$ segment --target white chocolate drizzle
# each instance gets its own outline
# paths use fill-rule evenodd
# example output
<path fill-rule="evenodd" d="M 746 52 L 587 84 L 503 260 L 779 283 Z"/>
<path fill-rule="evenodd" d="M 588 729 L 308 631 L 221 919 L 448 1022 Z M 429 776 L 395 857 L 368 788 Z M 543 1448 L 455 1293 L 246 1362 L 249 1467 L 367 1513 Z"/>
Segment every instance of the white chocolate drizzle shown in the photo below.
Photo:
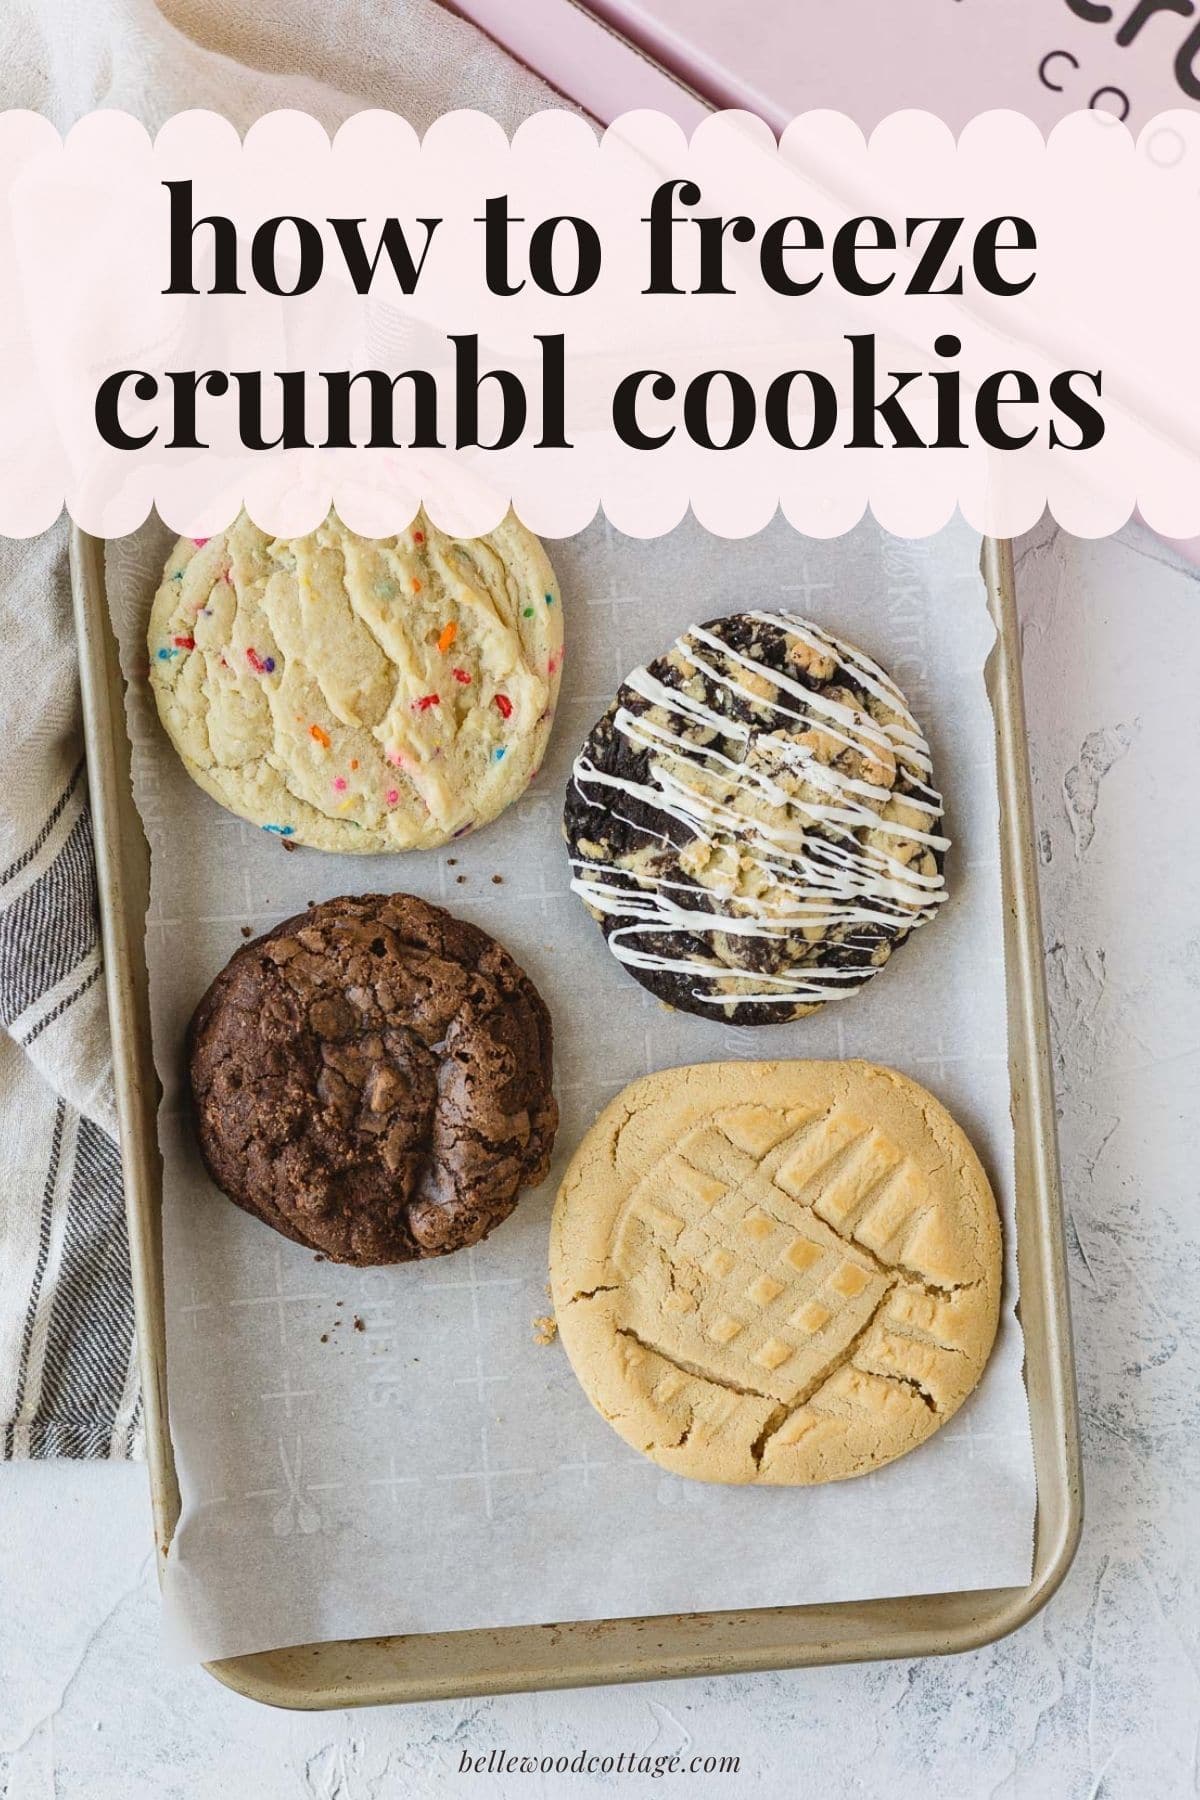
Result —
<path fill-rule="evenodd" d="M 785 940 L 865 926 L 886 926 L 898 936 L 933 917 L 946 895 L 944 879 L 904 861 L 903 848 L 943 852 L 941 795 L 930 784 L 932 768 L 928 745 L 899 688 L 866 654 L 790 613 L 751 612 L 745 616 L 796 641 L 801 665 L 808 657 L 831 661 L 844 677 L 888 710 L 884 721 L 749 657 L 706 628 L 693 626 L 672 647 L 701 677 L 708 693 L 723 687 L 772 717 L 770 730 L 733 718 L 638 667 L 623 686 L 649 703 L 657 717 L 617 704 L 612 728 L 637 750 L 649 752 L 651 779 L 639 783 L 601 770 L 584 749 L 574 763 L 573 782 L 584 803 L 612 814 L 636 834 L 623 865 L 573 856 L 571 888 L 595 914 L 623 920 L 608 935 L 609 948 L 628 967 L 678 974 L 704 984 L 691 990 L 693 1000 L 712 1005 L 810 1005 L 856 994 L 877 966 L 824 967 L 798 960 L 770 973 L 738 967 L 720 957 L 670 956 L 642 947 L 641 939 L 666 935 Z M 709 874 L 705 880 L 658 875 L 642 865 L 658 844 L 680 851 L 666 827 L 668 818 L 686 827 Z M 620 813 L 621 795 L 664 817 L 661 833 Z M 857 774 L 818 757 L 821 739 L 857 768 Z M 732 871 L 754 873 L 754 891 L 741 891 Z M 905 809 L 905 820 L 880 816 L 893 798 Z M 903 771 L 906 789 L 896 794 L 891 781 Z M 711 733 L 716 742 L 698 742 L 688 731 Z M 740 759 L 718 746 L 744 746 Z M 717 911 L 694 903 L 703 895 Z"/>

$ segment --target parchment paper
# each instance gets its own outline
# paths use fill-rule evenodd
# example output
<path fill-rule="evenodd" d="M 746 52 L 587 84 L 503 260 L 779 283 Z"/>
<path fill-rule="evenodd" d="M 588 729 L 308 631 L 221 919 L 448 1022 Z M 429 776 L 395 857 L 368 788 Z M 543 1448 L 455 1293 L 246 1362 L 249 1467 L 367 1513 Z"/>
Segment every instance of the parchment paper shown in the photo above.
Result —
<path fill-rule="evenodd" d="M 183 1657 L 212 1658 L 323 1638 L 854 1599 L 1024 1583 L 1030 1578 L 1035 1489 L 1018 1323 L 993 725 L 982 672 L 994 635 L 978 570 L 978 539 L 961 525 L 922 543 L 886 539 L 869 520 L 841 540 L 806 541 L 779 520 L 755 539 L 711 539 L 689 520 L 664 540 L 622 540 L 600 518 L 581 536 L 548 546 L 562 581 L 567 643 L 563 696 L 550 755 L 530 792 L 497 823 L 442 852 L 355 859 L 295 850 L 229 816 L 192 785 L 158 726 L 146 680 L 145 622 L 170 539 L 157 525 L 109 546 L 107 580 L 127 678 L 136 796 L 152 850 L 152 897 L 147 933 L 155 1048 L 161 1079 L 170 1410 L 184 1503 L 163 1586 L 170 1644 Z M 1006 1225 L 1007 1283 L 999 1341 L 978 1393 L 925 1448 L 868 1477 L 819 1489 L 723 1489 L 670 1476 L 623 1444 L 584 1399 L 560 1346 L 536 1344 L 531 1320 L 546 1312 L 546 1232 L 558 1175 L 596 1111 L 629 1080 L 653 1069 L 719 1058 L 846 1056 L 891 1063 L 931 1087 L 971 1133 L 997 1188 Z M 632 665 L 657 653 L 688 623 L 747 606 L 790 606 L 869 650 L 896 676 L 929 735 L 948 809 L 950 901 L 862 994 L 791 1026 L 733 1029 L 664 1009 L 621 970 L 568 883 L 559 819 L 568 769 L 586 732 Z M 424 1265 L 360 1272 L 322 1263 L 232 1207 L 205 1178 L 181 1101 L 185 1025 L 200 994 L 244 936 L 333 894 L 407 888 L 495 932 L 536 980 L 554 1015 L 561 1125 L 555 1171 L 482 1246 Z"/>

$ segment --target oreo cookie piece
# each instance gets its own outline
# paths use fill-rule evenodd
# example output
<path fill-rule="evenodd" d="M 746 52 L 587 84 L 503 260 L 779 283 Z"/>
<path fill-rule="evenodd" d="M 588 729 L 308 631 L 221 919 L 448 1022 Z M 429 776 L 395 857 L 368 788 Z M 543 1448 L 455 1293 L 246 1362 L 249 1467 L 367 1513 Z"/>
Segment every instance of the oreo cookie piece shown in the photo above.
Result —
<path fill-rule="evenodd" d="M 614 955 L 643 986 L 675 1008 L 737 1025 L 779 1024 L 858 993 L 914 928 L 932 918 L 946 898 L 941 796 L 934 785 L 929 747 L 900 690 L 881 667 L 861 651 L 792 614 L 752 611 L 689 628 L 665 655 L 631 673 L 579 752 L 567 790 L 564 827 L 572 864 L 572 887 L 599 922 Z"/>
<path fill-rule="evenodd" d="M 552 1092 L 552 1037 L 549 1013 L 536 988 L 506 950 L 486 933 L 415 897 L 401 894 L 325 901 L 239 949 L 199 1002 L 190 1030 L 190 1074 L 200 1148 L 211 1177 L 236 1204 L 294 1240 L 338 1262 L 367 1266 L 443 1255 L 479 1241 L 512 1211 L 522 1188 L 539 1184 L 547 1174 L 559 1115 Z"/>

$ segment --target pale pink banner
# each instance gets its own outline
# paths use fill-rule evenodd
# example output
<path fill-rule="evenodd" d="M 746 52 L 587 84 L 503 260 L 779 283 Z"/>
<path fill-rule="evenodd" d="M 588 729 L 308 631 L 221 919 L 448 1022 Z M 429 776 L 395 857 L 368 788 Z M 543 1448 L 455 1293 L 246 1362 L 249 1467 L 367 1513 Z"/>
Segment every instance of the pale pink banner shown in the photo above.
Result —
<path fill-rule="evenodd" d="M 354 116 L 332 139 L 304 113 L 271 113 L 244 137 L 212 112 L 178 114 L 152 141 L 134 119 L 110 110 L 85 117 L 63 141 L 37 114 L 0 114 L 0 533 L 40 532 L 62 509 L 99 536 L 129 533 L 154 509 L 185 535 L 211 535 L 244 505 L 271 532 L 307 531 L 335 504 L 350 527 L 374 536 L 402 530 L 422 502 L 446 530 L 485 533 L 512 503 L 531 527 L 553 537 L 581 530 L 598 508 L 630 535 L 665 534 L 687 510 L 724 536 L 756 532 L 779 507 L 799 530 L 822 537 L 846 531 L 869 505 L 886 529 L 913 537 L 937 531 L 958 508 L 982 531 L 1014 535 L 1049 509 L 1066 529 L 1091 537 L 1116 531 L 1135 507 L 1167 536 L 1200 532 L 1200 354 L 1194 322 L 1200 283 L 1200 115 L 1161 114 L 1137 138 L 1101 112 L 1071 114 L 1048 135 L 1015 112 L 983 113 L 956 136 L 929 113 L 894 113 L 869 136 L 837 112 L 806 113 L 777 138 L 748 113 L 714 114 L 690 137 L 661 113 L 628 113 L 603 133 L 565 111 L 535 115 L 512 138 L 479 113 L 446 114 L 421 138 L 399 117 L 375 111 Z M 485 209 L 510 221 L 492 232 L 492 292 L 485 281 Z M 254 448 L 278 439 L 285 424 L 296 448 Z"/>

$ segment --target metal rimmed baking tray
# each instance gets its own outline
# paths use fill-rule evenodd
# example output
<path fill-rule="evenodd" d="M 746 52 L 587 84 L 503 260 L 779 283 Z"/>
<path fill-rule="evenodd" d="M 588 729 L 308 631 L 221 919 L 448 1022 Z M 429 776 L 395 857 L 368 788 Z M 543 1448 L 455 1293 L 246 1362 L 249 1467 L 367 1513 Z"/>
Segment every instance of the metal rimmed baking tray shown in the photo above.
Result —
<path fill-rule="evenodd" d="M 217 1678 L 252 1699 L 290 1707 L 321 1708 L 947 1653 L 974 1648 L 1018 1628 L 1050 1598 L 1071 1564 L 1082 1519 L 1077 1413 L 1070 1333 L 1038 903 L 1011 552 L 1008 544 L 986 541 L 982 569 L 999 634 L 989 671 L 996 730 L 1000 802 L 1021 1320 L 1038 1493 L 1033 1577 L 1027 1586 L 871 1601 L 332 1641 L 230 1658 L 206 1665 Z M 167 1559 L 180 1507 L 166 1403 L 166 1344 L 161 1247 L 161 1169 L 156 1130 L 157 1085 L 151 1050 L 144 935 L 150 859 L 130 788 L 130 759 L 118 658 L 104 592 L 104 544 L 76 530 L 72 538 L 72 569 L 119 1114 L 121 1125 L 155 1530 L 159 1559 Z"/>

